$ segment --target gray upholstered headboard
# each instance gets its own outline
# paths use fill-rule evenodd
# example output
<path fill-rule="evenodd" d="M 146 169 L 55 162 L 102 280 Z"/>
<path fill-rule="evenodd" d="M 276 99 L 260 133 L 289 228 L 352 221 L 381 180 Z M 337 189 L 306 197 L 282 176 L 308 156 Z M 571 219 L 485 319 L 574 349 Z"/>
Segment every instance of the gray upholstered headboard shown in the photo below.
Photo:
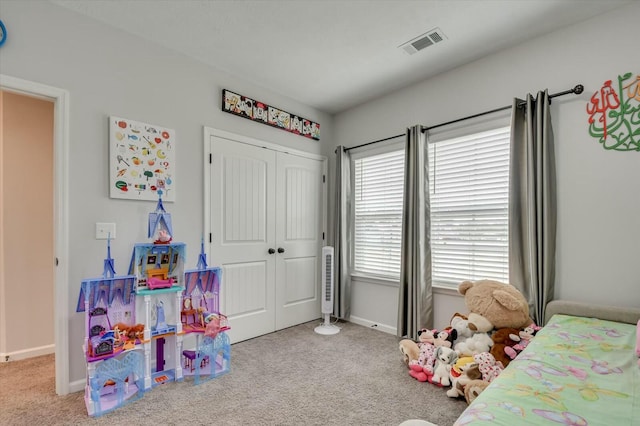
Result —
<path fill-rule="evenodd" d="M 554 314 L 562 314 L 586 317 L 593 317 L 608 320 L 632 324 L 636 324 L 640 318 L 640 309 L 615 307 L 609 306 L 600 306 L 579 302 L 563 300 L 555 300 L 548 303 L 545 312 L 545 325 L 549 321 Z"/>

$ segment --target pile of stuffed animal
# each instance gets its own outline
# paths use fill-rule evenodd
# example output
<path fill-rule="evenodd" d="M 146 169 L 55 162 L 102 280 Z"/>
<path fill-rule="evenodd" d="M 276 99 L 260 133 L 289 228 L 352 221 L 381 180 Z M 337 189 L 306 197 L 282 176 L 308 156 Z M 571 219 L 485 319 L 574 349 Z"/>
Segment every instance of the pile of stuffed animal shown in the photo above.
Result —
<path fill-rule="evenodd" d="M 528 304 L 522 294 L 511 285 L 491 280 L 482 280 L 474 282 L 466 281 L 461 283 L 458 288 L 459 293 L 463 295 L 469 314 L 463 315 L 458 313 L 454 314 L 448 327 L 440 331 L 425 329 L 419 330 L 417 341 L 406 339 L 402 340 L 399 345 L 403 358 L 409 369 L 410 376 L 421 382 L 427 382 L 444 387 L 450 387 L 446 394 L 451 397 L 464 397 L 468 404 L 477 397 L 527 345 L 540 329 L 530 318 Z"/>

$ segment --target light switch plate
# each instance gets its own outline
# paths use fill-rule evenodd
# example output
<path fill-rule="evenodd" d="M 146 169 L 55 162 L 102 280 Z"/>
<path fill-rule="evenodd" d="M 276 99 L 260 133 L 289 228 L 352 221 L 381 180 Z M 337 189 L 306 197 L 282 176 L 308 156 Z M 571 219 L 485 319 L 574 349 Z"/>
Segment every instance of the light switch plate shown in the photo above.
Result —
<path fill-rule="evenodd" d="M 115 223 L 96 223 L 96 234 L 95 238 L 98 239 L 109 239 L 107 238 L 116 239 L 116 227 Z"/>

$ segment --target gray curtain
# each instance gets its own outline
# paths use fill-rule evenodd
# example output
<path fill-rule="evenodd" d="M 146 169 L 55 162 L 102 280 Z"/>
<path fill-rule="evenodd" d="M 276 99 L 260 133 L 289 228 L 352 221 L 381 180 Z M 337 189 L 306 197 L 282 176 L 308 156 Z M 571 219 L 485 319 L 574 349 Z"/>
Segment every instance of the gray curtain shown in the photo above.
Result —
<path fill-rule="evenodd" d="M 345 151 L 343 146 L 338 146 L 336 150 L 336 162 L 334 216 L 335 225 L 333 238 L 334 252 L 334 316 L 341 319 L 349 319 L 350 314 L 351 292 L 350 263 L 351 237 L 351 225 L 352 221 L 351 206 L 351 159 L 349 154 Z"/>
<path fill-rule="evenodd" d="M 550 99 L 547 91 L 539 92 L 535 100 L 530 93 L 525 101 L 514 99 L 511 124 L 509 230 L 509 268 L 510 282 L 522 293 L 529 303 L 531 317 L 539 325 L 543 324 L 546 304 L 554 298 L 555 280 L 556 227 L 556 174 L 554 148 L 554 139 L 550 114 Z"/>
<path fill-rule="evenodd" d="M 430 214 L 428 148 L 426 134 L 422 132 L 422 126 L 418 125 L 407 129 L 405 149 L 405 173 L 402 230 L 401 267 L 397 335 L 401 337 L 416 338 L 418 330 L 424 327 L 433 328 L 433 314 L 432 271 L 430 237 Z"/>

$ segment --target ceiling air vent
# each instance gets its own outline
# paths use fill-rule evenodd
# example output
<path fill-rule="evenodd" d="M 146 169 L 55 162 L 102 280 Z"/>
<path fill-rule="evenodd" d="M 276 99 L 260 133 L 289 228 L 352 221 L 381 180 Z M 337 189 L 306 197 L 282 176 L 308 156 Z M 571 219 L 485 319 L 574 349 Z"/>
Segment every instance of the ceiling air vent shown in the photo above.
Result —
<path fill-rule="evenodd" d="M 401 48 L 410 55 L 412 55 L 434 44 L 438 43 L 442 41 L 446 38 L 442 32 L 439 28 L 435 28 L 399 46 Z"/>

